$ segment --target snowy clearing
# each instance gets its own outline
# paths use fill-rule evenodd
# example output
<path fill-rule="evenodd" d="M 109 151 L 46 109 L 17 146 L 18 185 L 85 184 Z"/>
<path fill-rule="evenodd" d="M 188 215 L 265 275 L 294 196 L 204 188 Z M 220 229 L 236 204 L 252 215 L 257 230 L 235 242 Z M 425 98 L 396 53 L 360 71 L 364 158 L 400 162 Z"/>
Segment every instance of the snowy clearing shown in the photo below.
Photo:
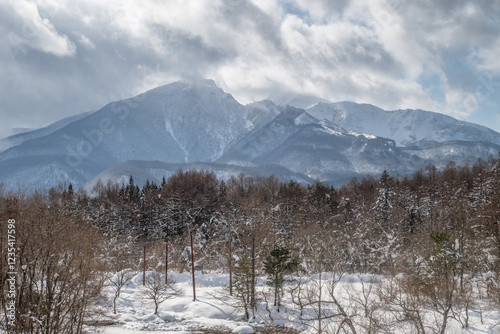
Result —
<path fill-rule="evenodd" d="M 236 297 L 228 297 L 229 278 L 227 274 L 204 274 L 196 271 L 197 300 L 193 301 L 192 279 L 190 273 L 168 273 L 178 284 L 182 294 L 167 300 L 161 304 L 157 315 L 154 314 L 154 302 L 144 299 L 142 292 L 144 288 L 142 284 L 143 274 L 139 273 L 134 276 L 126 287 L 122 290 L 117 302 L 117 315 L 112 315 L 112 289 L 108 286 L 109 298 L 108 317 L 99 320 L 112 320 L 115 324 L 108 326 L 89 327 L 90 331 L 104 334 L 189 333 L 261 333 L 266 328 L 271 329 L 273 324 L 294 329 L 301 333 L 318 333 L 318 321 L 305 321 L 305 316 L 301 317 L 299 309 L 290 299 L 289 288 L 295 285 L 290 283 L 284 292 L 283 305 L 278 312 L 272 305 L 272 301 L 268 293 L 268 310 L 266 310 L 265 293 L 270 291 L 262 278 L 258 280 L 259 302 L 254 319 L 245 322 L 243 312 L 230 304 L 236 305 Z M 322 273 L 323 291 L 327 295 L 329 282 L 336 281 L 335 289 L 335 295 L 345 309 L 353 315 L 352 319 L 361 324 L 364 320 L 358 309 L 361 304 L 357 305 L 351 301 L 354 295 L 361 296 L 369 290 L 373 292 L 368 298 L 375 298 L 375 291 L 386 279 L 382 277 L 373 275 L 346 275 L 336 280 L 332 274 Z M 487 333 L 496 334 L 500 333 L 500 312 L 479 303 L 469 311 L 469 328 L 465 329 L 456 319 L 450 319 L 445 333 Z M 303 283 L 304 290 L 318 285 L 318 275 L 311 277 L 295 278 Z M 328 333 L 339 324 L 331 319 L 322 321 L 323 332 Z M 410 325 L 398 324 L 392 333 L 414 333 Z M 315 313 L 305 307 L 303 315 Z M 392 316 L 383 311 L 380 313 L 384 318 Z M 429 311 L 426 316 L 430 318 L 433 314 Z M 149 276 L 154 272 L 148 271 L 145 275 Z M 366 333 L 359 329 L 357 333 Z M 325 302 L 325 310 L 329 307 Z M 429 334 L 434 332 L 429 329 Z"/>

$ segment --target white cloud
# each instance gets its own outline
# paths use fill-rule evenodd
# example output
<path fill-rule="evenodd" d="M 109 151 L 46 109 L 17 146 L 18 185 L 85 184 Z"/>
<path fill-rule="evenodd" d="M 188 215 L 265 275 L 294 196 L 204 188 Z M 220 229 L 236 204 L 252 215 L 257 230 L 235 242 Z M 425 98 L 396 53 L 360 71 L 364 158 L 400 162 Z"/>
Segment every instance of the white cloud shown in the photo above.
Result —
<path fill-rule="evenodd" d="M 479 49 L 477 53 L 477 57 L 479 61 L 477 66 L 480 71 L 488 72 L 493 75 L 500 76 L 500 35 L 497 40 L 491 44 L 483 47 Z"/>
<path fill-rule="evenodd" d="M 464 118 L 476 112 L 477 112 L 479 101 L 478 100 L 478 96 L 473 93 L 465 91 L 461 89 L 449 88 L 446 92 L 446 104 L 444 112 L 452 116 L 460 118 Z"/>
<path fill-rule="evenodd" d="M 23 75 L 10 75 L 11 81 L 31 80 L 30 91 L 43 90 L 47 83 L 34 77 L 48 73 L 52 79 L 53 90 L 60 93 L 59 101 L 54 101 L 51 110 L 64 111 L 64 103 L 86 110 L 85 103 L 95 94 L 99 94 L 98 101 L 106 102 L 182 78 L 202 77 L 211 78 L 244 103 L 282 94 L 316 95 L 332 101 L 345 100 L 372 103 L 388 109 L 407 108 L 421 108 L 463 116 L 480 110 L 483 102 L 474 92 L 480 71 L 500 76 L 500 29 L 498 21 L 500 6 L 498 2 L 472 2 L 465 0 L 414 1 L 404 2 L 392 0 L 197 0 L 145 1 L 95 0 L 62 1 L 56 0 L 16 1 L 9 5 L 0 0 L 0 33 L 15 33 L 18 38 L 17 47 L 26 54 L 24 58 L 13 56 L 14 67 Z M 40 60 L 31 54 L 33 50 L 60 57 L 60 62 Z M 86 98 L 77 103 L 69 90 L 76 88 Z M 458 87 L 455 78 L 473 83 L 468 87 Z M 72 36 L 83 52 L 81 56 L 68 36 Z M 43 61 L 43 66 L 33 72 L 33 63 Z M 0 96 L 3 100 L 12 98 L 7 90 Z M 448 63 L 450 57 L 456 60 L 459 68 Z M 2 8 L 11 11 L 2 16 Z M 35 32 L 23 36 L 23 30 Z M 10 87 L 4 81 L 1 87 Z"/>
<path fill-rule="evenodd" d="M 58 56 L 70 56 L 74 55 L 76 48 L 66 35 L 62 35 L 58 33 L 50 21 L 50 17 L 41 17 L 37 4 L 24 0 L 20 0 L 15 2 L 12 6 L 15 15 L 19 23 L 16 30 L 11 32 L 11 38 L 17 41 L 16 47 L 25 47 L 51 54 Z M 47 13 L 54 13 L 52 10 Z"/>
<path fill-rule="evenodd" d="M 95 45 L 89 38 L 82 34 L 79 34 L 79 43 L 83 46 L 88 49 L 95 49 L 96 46 Z"/>

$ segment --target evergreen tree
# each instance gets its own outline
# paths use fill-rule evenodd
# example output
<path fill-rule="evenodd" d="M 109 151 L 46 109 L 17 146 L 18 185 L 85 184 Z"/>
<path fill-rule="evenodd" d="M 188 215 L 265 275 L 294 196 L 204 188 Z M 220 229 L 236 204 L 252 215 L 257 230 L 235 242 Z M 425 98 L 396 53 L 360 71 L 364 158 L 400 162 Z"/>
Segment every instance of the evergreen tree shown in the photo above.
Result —
<path fill-rule="evenodd" d="M 289 250 L 285 244 L 281 242 L 276 242 L 271 251 L 264 262 L 264 270 L 267 275 L 267 279 L 266 284 L 269 286 L 274 288 L 274 306 L 278 306 L 278 312 L 281 305 L 281 301 L 282 289 L 285 282 L 285 276 L 298 270 L 299 260 L 297 257 L 292 257 Z"/>
<path fill-rule="evenodd" d="M 464 263 L 464 256 L 455 250 L 455 241 L 453 237 L 445 232 L 439 232 L 430 236 L 433 242 L 433 249 L 431 253 L 425 257 L 422 265 L 424 272 L 413 274 L 419 280 L 413 284 L 420 286 L 420 292 L 424 297 L 429 307 L 433 308 L 439 316 L 437 324 L 440 328 L 439 334 L 445 334 L 448 320 L 453 314 L 453 309 L 457 307 L 460 299 L 460 286 L 459 269 Z"/>
<path fill-rule="evenodd" d="M 392 190 L 393 184 L 393 180 L 385 169 L 379 181 L 381 188 L 379 188 L 379 196 L 377 199 L 375 208 L 376 214 L 378 221 L 382 226 L 386 225 L 389 219 L 393 209 L 392 199 L 395 194 Z"/>
<path fill-rule="evenodd" d="M 308 187 L 308 197 L 310 204 L 318 208 L 328 208 L 329 213 L 333 214 L 337 213 L 338 203 L 336 200 L 336 192 L 333 187 L 316 180 L 314 184 Z"/>

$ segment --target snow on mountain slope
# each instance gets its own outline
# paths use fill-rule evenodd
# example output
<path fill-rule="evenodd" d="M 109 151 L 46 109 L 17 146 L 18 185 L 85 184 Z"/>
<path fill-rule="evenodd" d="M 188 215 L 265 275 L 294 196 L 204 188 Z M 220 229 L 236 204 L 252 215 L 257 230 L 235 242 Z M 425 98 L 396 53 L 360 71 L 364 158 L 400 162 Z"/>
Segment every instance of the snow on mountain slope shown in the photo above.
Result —
<path fill-rule="evenodd" d="M 271 121 L 276 117 L 282 112 L 281 108 L 271 101 L 267 100 L 263 100 L 249 104 L 245 106 L 246 112 L 246 124 L 245 128 L 247 132 L 252 130 L 261 128 Z"/>
<path fill-rule="evenodd" d="M 234 98 L 217 87 L 213 81 L 206 80 L 192 83 L 178 82 L 157 88 L 130 99 L 111 103 L 95 113 L 73 122 L 54 132 L 34 140 L 30 140 L 0 153 L 0 181 L 14 187 L 18 184 L 37 185 L 47 185 L 48 174 L 39 170 L 47 170 L 49 165 L 54 166 L 61 177 L 60 181 L 72 182 L 76 185 L 81 185 L 102 171 L 124 161 L 133 160 L 156 160 L 177 163 L 189 161 L 212 161 L 220 157 L 229 143 L 239 139 L 248 128 L 253 128 L 252 120 L 258 122 L 260 118 L 256 114 L 250 119 L 246 118 L 246 108 L 238 103 Z M 33 175 L 28 181 L 23 177 Z"/>
<path fill-rule="evenodd" d="M 306 112 L 302 109 L 287 106 L 280 108 L 280 114 L 261 128 L 257 128 L 246 136 L 241 140 L 230 148 L 217 162 L 237 164 L 239 160 L 247 163 L 266 152 L 270 151 L 278 146 L 291 135 L 300 128 L 296 125 L 296 119 Z"/>
<path fill-rule="evenodd" d="M 420 110 L 404 110 L 386 111 L 369 104 L 358 104 L 350 102 L 341 102 L 337 103 L 320 103 L 308 109 L 308 113 L 319 119 L 326 119 L 348 130 L 393 139 L 398 146 L 414 145 L 422 142 L 469 141 L 482 141 L 500 144 L 500 134 L 488 128 L 475 124 L 457 120 L 449 116 L 432 112 Z"/>
<path fill-rule="evenodd" d="M 331 175 L 337 174 L 343 176 L 348 174 L 357 175 L 379 174 L 385 169 L 402 173 L 410 171 L 412 164 L 421 159 L 414 159 L 396 147 L 393 141 L 378 137 L 371 137 L 337 131 L 322 124 L 309 124 L 302 127 L 279 146 L 257 158 L 257 162 L 271 163 L 286 166 L 293 171 L 334 183 L 337 178 Z"/>
<path fill-rule="evenodd" d="M 122 164 L 128 161 L 157 161 L 185 168 L 197 168 L 197 162 L 224 178 L 236 171 L 250 174 L 273 171 L 280 179 L 308 180 L 317 178 L 337 184 L 348 181 L 350 177 L 381 173 L 385 169 L 394 174 L 410 173 L 431 163 L 442 167 L 453 159 L 457 164 L 472 163 L 478 158 L 486 159 L 500 151 L 500 134 L 481 126 L 456 120 L 448 116 L 420 110 L 386 111 L 371 105 L 361 105 L 349 102 L 333 103 L 320 103 L 306 110 L 288 106 L 282 106 L 266 100 L 243 106 L 209 79 L 191 82 L 177 82 L 156 88 L 132 98 L 111 103 L 95 112 L 64 120 L 49 127 L 19 135 L 17 144 L 0 153 L 0 180 L 9 188 L 20 186 L 45 189 L 63 182 L 70 182 L 77 186 L 87 184 L 97 176 L 118 181 L 135 173 L 144 178 L 154 177 L 161 178 L 171 168 L 164 166 L 155 171 L 149 167 Z"/>
<path fill-rule="evenodd" d="M 500 145 L 486 142 L 449 141 L 441 143 L 424 143 L 418 146 L 410 146 L 401 149 L 408 154 L 425 159 L 431 160 L 434 165 L 439 168 L 443 168 L 451 161 L 458 162 L 462 165 L 467 164 L 471 165 L 477 162 L 478 156 L 484 159 L 490 156 L 496 157 L 500 151 Z"/>
<path fill-rule="evenodd" d="M 146 105 L 148 116 L 135 118 L 137 122 L 145 127 L 151 126 L 150 121 L 152 117 L 162 119 L 163 127 L 162 132 L 167 132 L 183 153 L 183 162 L 202 161 L 212 161 L 221 156 L 228 144 L 238 138 L 244 132 L 246 125 L 245 108 L 237 102 L 234 98 L 217 87 L 214 82 L 208 80 L 193 84 L 177 83 L 161 87 L 148 92 L 150 104 Z"/>
<path fill-rule="evenodd" d="M 271 164 L 285 166 L 294 172 L 307 175 L 311 178 L 316 178 L 336 184 L 355 175 L 380 174 L 385 169 L 401 172 L 411 171 L 414 164 L 418 162 L 422 166 L 430 162 L 417 157 L 413 157 L 396 146 L 394 141 L 374 136 L 350 132 L 327 120 L 320 121 L 302 109 L 289 107 L 282 107 L 282 113 L 265 126 L 252 132 L 224 155 L 218 162 L 237 164 L 243 162 L 258 166 L 264 164 Z"/>
<path fill-rule="evenodd" d="M 332 103 L 329 101 L 314 95 L 310 94 L 306 94 L 288 93 L 281 94 L 277 94 L 269 95 L 268 99 L 272 101 L 278 105 L 287 105 L 292 106 L 297 108 L 306 109 L 311 107 L 319 103 Z"/>

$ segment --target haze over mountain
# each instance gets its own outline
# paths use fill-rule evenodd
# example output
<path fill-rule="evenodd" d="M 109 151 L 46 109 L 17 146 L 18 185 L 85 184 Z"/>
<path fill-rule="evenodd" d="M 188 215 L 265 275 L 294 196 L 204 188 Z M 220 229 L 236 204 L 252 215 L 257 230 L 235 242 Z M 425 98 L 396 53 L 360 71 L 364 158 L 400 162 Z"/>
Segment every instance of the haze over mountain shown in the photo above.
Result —
<path fill-rule="evenodd" d="M 50 134 L 62 128 L 67 125 L 84 117 L 88 115 L 93 112 L 84 113 L 65 118 L 49 125 L 43 128 L 20 132 L 8 137 L 0 139 L 0 152 L 4 151 L 11 147 L 19 145 L 26 141 L 36 139 Z"/>
<path fill-rule="evenodd" d="M 80 186 L 90 187 L 100 178 L 104 180 L 123 181 L 134 173 L 142 180 L 157 180 L 177 169 L 195 168 L 212 170 L 224 178 L 241 173 L 264 176 L 273 174 L 282 179 L 308 183 L 317 178 L 336 185 L 346 182 L 353 176 L 378 175 L 384 170 L 400 175 L 410 173 L 431 163 L 443 168 L 451 159 L 458 164 L 473 163 L 479 158 L 485 158 L 500 152 L 500 134 L 481 126 L 457 120 L 441 114 L 419 110 L 386 111 L 371 105 L 362 105 L 349 102 L 333 103 L 321 102 L 307 109 L 278 105 L 268 100 L 243 106 L 209 79 L 191 83 L 177 82 L 156 88 L 132 98 L 108 104 L 98 111 L 63 120 L 46 128 L 28 132 L 1 140 L 7 149 L 0 153 L 0 180 L 9 188 L 24 186 L 31 188 L 46 188 L 65 182 Z"/>

